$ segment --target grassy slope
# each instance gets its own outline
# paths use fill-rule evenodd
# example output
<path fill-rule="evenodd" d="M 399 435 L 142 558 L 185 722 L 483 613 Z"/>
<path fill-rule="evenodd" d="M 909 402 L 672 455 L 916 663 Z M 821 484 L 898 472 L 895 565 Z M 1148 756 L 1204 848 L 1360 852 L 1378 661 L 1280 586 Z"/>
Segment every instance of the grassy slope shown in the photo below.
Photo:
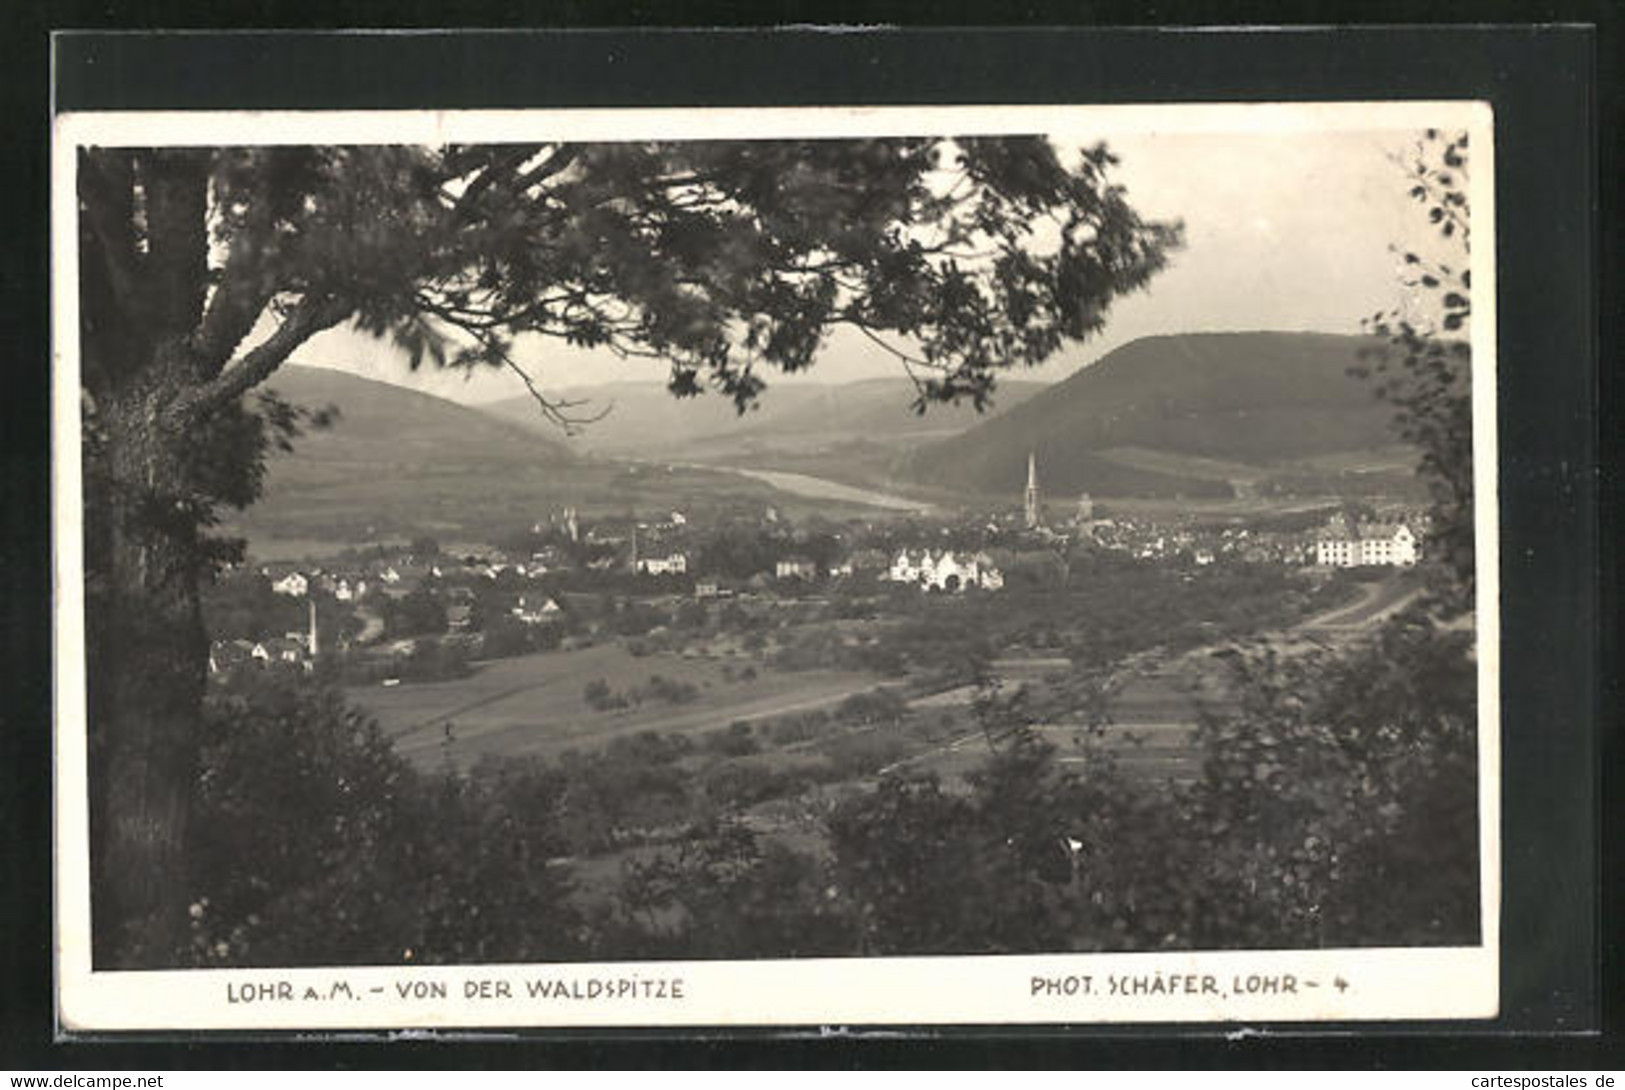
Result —
<path fill-rule="evenodd" d="M 636 658 L 619 645 L 607 644 L 576 651 L 547 653 L 484 663 L 471 678 L 387 688 L 368 686 L 350 689 L 351 699 L 377 718 L 401 754 L 428 765 L 438 761 L 446 740 L 445 722 L 454 723 L 449 755 L 461 763 L 471 763 L 480 756 L 555 755 L 568 748 L 598 746 L 610 737 L 651 729 L 681 733 L 697 733 L 727 727 L 732 721 L 781 714 L 835 702 L 881 684 L 872 674 L 835 670 L 781 671 L 758 665 L 759 677 L 746 683 L 725 680 L 718 661 L 660 653 Z M 602 677 L 616 690 L 643 683 L 656 674 L 693 683 L 702 691 L 693 703 L 675 705 L 654 700 L 625 711 L 599 712 L 587 707 L 583 694 L 586 683 Z"/>
<path fill-rule="evenodd" d="M 272 539 L 294 538 L 345 543 L 418 533 L 485 535 L 527 525 L 558 506 L 573 505 L 592 515 L 664 511 L 678 508 L 701 513 L 740 502 L 791 509 L 797 505 L 770 487 L 729 474 L 700 470 L 626 466 L 573 455 L 558 431 L 533 430 L 433 396 L 331 370 L 287 366 L 267 385 L 290 402 L 315 408 L 333 404 L 341 414 L 331 428 L 313 430 L 296 440 L 294 454 L 275 453 L 269 460 L 266 490 L 260 502 L 228 521 L 227 531 L 247 537 L 262 555 L 280 555 Z"/>
<path fill-rule="evenodd" d="M 310 430 L 295 443 L 295 453 L 271 459 L 270 489 L 341 480 L 354 473 L 396 466 L 448 471 L 463 467 L 504 465 L 519 468 L 557 466 L 573 461 L 573 455 L 555 438 L 535 434 L 517 426 L 492 420 L 481 412 L 435 396 L 333 370 L 293 366 L 280 369 L 266 385 L 292 403 L 314 408 L 329 405 L 339 408 L 340 415 L 330 428 Z"/>
<path fill-rule="evenodd" d="M 927 484 L 958 480 L 978 491 L 1008 490 L 1024 481 L 1027 451 L 1038 453 L 1042 485 L 1057 492 L 1088 490 L 1107 495 L 1144 490 L 1154 494 L 1174 489 L 1198 496 L 1225 485 L 1206 474 L 1177 474 L 1125 463 L 1108 452 L 1137 448 L 1186 457 L 1271 466 L 1338 453 L 1392 445 L 1391 410 L 1374 398 L 1370 384 L 1346 374 L 1369 342 L 1362 338 L 1300 333 L 1234 333 L 1148 337 L 1132 342 L 1000 417 L 915 452 L 901 471 Z"/>

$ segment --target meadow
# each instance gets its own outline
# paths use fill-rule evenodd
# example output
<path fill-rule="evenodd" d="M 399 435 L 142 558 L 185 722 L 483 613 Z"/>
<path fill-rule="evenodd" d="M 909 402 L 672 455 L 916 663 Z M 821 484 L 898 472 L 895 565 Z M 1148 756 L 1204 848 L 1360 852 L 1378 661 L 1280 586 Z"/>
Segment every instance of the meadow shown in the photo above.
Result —
<path fill-rule="evenodd" d="M 648 731 L 696 735 L 730 726 L 825 707 L 878 686 L 880 680 L 864 672 L 833 670 L 780 671 L 744 658 L 731 665 L 727 660 L 662 653 L 634 656 L 622 644 L 610 643 L 577 650 L 544 653 L 478 663 L 470 677 L 439 682 L 350 688 L 347 696 L 377 719 L 398 753 L 420 765 L 434 765 L 446 759 L 466 768 L 482 757 L 557 756 L 566 750 L 594 748 L 613 738 Z M 678 704 L 655 698 L 625 709 L 596 710 L 586 701 L 586 686 L 601 678 L 615 691 L 645 684 L 656 676 L 693 685 L 694 699 Z M 756 671 L 749 681 L 741 678 L 747 665 Z"/>

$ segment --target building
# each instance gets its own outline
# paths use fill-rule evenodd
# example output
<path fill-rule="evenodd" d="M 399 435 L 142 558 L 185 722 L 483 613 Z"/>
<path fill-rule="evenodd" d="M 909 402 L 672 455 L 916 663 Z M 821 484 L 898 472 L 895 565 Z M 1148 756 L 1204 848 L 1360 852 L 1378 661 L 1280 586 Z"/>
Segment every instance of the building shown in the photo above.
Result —
<path fill-rule="evenodd" d="M 336 583 L 333 589 L 334 596 L 337 600 L 348 602 L 362 599 L 367 594 L 367 583 L 362 579 L 357 579 L 352 583 L 348 578 L 340 578 Z"/>
<path fill-rule="evenodd" d="M 778 560 L 775 569 L 777 579 L 789 579 L 793 578 L 810 580 L 816 577 L 819 567 L 809 558 L 798 556 L 793 556 Z"/>
<path fill-rule="evenodd" d="M 635 562 L 635 569 L 638 573 L 651 575 L 684 574 L 687 570 L 687 556 L 679 551 L 664 556 L 639 557 Z"/>
<path fill-rule="evenodd" d="M 308 650 L 302 635 L 296 633 L 280 638 L 269 638 L 256 643 L 250 653 L 250 657 L 267 665 L 281 663 L 303 665 L 308 669 Z"/>
<path fill-rule="evenodd" d="M 1317 537 L 1315 543 L 1315 563 L 1321 566 L 1337 567 L 1390 566 L 1402 567 L 1414 565 L 1418 558 L 1417 540 L 1411 530 L 1404 523 L 1367 523 L 1353 526 L 1339 515 Z"/>
<path fill-rule="evenodd" d="M 1002 573 L 986 552 L 960 553 L 950 550 L 905 550 L 899 552 L 894 559 L 887 576 L 890 581 L 917 584 L 924 590 L 959 591 L 974 587 L 990 591 L 1002 589 L 1004 582 Z"/>
<path fill-rule="evenodd" d="M 257 645 L 252 641 L 243 639 L 219 640 L 211 642 L 208 664 L 210 673 L 222 673 L 256 658 L 254 654 Z"/>
<path fill-rule="evenodd" d="M 1041 502 L 1036 473 L 1036 462 L 1034 453 L 1029 452 L 1028 475 L 1024 498 L 1024 525 L 1030 530 L 1038 528 L 1041 522 Z"/>
<path fill-rule="evenodd" d="M 539 605 L 527 604 L 525 596 L 521 595 L 511 610 L 512 615 L 527 626 L 554 622 L 562 618 L 562 610 L 556 600 L 547 596 Z"/>
<path fill-rule="evenodd" d="M 309 591 L 309 580 L 301 572 L 294 571 L 283 577 L 272 582 L 272 590 L 278 594 L 295 597 L 304 597 Z"/>

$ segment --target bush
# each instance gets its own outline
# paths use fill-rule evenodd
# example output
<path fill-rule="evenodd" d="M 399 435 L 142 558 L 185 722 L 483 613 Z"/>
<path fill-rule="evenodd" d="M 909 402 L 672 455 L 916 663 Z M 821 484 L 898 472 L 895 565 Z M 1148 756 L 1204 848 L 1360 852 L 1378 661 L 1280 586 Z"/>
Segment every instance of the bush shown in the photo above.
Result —
<path fill-rule="evenodd" d="M 827 896 L 831 878 L 816 859 L 779 843 L 766 843 L 739 823 L 715 819 L 688 830 L 679 849 L 628 863 L 615 896 L 606 942 L 621 957 L 648 959 L 681 959 L 832 956 L 853 953 L 857 927 L 843 904 Z"/>
<path fill-rule="evenodd" d="M 623 695 L 612 691 L 606 680 L 599 678 L 587 683 L 583 691 L 583 698 L 588 707 L 599 712 L 622 709 L 628 707 L 628 699 Z"/>
<path fill-rule="evenodd" d="M 707 732 L 700 737 L 700 748 L 707 753 L 729 757 L 745 756 L 756 753 L 759 747 L 750 725 L 745 722 L 734 722 L 726 728 Z"/>
<path fill-rule="evenodd" d="M 530 627 L 515 619 L 498 615 L 484 626 L 479 653 L 485 658 L 500 658 L 524 655 L 533 650 Z"/>
<path fill-rule="evenodd" d="M 467 677 L 472 673 L 466 648 L 462 644 L 443 641 L 421 641 L 405 657 L 399 660 L 397 674 L 403 681 L 428 682 Z"/>
<path fill-rule="evenodd" d="M 187 868 L 194 962 L 207 965 L 276 965 L 436 963 L 490 960 L 533 960 L 577 954 L 577 926 L 564 876 L 545 862 L 559 853 L 551 819 L 557 783 L 540 777 L 496 783 L 425 778 L 396 756 L 373 722 L 345 705 L 340 694 L 302 676 L 244 676 L 211 694 L 207 704 Z"/>
<path fill-rule="evenodd" d="M 697 687 L 691 683 L 668 679 L 658 674 L 650 677 L 642 689 L 644 698 L 659 700 L 673 704 L 682 704 L 691 702 L 697 698 L 699 691 Z"/>
<path fill-rule="evenodd" d="M 836 715 L 847 722 L 862 725 L 894 724 L 900 721 L 907 712 L 909 702 L 902 694 L 892 689 L 878 688 L 865 693 L 853 694 L 841 702 L 836 709 Z"/>

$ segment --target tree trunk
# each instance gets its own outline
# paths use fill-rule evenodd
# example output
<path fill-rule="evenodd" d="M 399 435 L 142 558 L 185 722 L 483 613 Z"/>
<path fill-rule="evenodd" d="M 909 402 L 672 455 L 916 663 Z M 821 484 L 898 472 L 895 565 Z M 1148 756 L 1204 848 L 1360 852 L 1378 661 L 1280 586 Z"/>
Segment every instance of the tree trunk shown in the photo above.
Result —
<path fill-rule="evenodd" d="M 188 891 L 184 845 L 200 735 L 207 649 L 200 609 L 199 582 L 202 569 L 198 525 L 189 507 L 184 436 L 167 433 L 160 412 L 175 391 L 176 374 L 155 366 L 111 401 L 97 406 L 86 433 L 86 561 L 94 961 L 96 969 L 172 968 L 186 956 Z"/>

